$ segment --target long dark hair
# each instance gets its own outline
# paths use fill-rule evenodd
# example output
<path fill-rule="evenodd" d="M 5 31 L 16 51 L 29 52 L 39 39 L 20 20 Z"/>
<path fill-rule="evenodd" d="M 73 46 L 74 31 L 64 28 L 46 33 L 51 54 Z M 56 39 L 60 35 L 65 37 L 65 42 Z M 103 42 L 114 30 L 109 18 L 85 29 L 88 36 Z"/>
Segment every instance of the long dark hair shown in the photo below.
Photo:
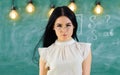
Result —
<path fill-rule="evenodd" d="M 41 41 L 42 39 L 43 47 L 47 47 L 51 45 L 53 43 L 54 43 L 57 38 L 57 37 L 54 30 L 53 29 L 54 24 L 57 18 L 61 17 L 59 16 L 64 16 L 68 17 L 71 21 L 74 27 L 72 38 L 78 41 L 77 35 L 76 34 L 78 25 L 77 22 L 76 17 L 73 11 L 72 11 L 66 6 L 63 6 L 55 8 L 53 12 L 49 18 L 48 23 L 46 27 L 45 31 L 42 38 L 39 40 L 35 48 L 34 47 L 33 59 L 34 63 L 36 60 L 38 64 L 39 60 L 38 62 L 39 58 L 39 56 L 37 52 L 36 53 L 36 49 L 38 52 L 38 48 L 41 43 Z"/>
<path fill-rule="evenodd" d="M 57 37 L 54 30 L 53 29 L 54 24 L 57 18 L 61 16 L 65 16 L 69 18 L 74 26 L 75 28 L 74 27 L 72 38 L 76 39 L 78 42 L 78 40 L 76 33 L 78 24 L 77 26 L 77 24 L 76 17 L 73 11 L 72 11 L 66 6 L 63 6 L 55 8 L 49 19 L 48 23 L 45 30 L 43 37 L 43 47 L 47 47 L 51 45 L 53 43 L 54 43 L 57 38 Z"/>

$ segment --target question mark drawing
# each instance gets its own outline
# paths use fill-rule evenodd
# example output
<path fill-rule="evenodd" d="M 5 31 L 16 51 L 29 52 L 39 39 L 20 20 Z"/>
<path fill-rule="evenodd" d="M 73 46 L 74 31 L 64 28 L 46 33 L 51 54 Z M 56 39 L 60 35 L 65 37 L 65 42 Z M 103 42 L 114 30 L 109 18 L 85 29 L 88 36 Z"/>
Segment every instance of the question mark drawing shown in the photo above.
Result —
<path fill-rule="evenodd" d="M 106 15 L 105 18 L 106 19 L 106 23 L 108 23 L 111 17 L 109 16 L 111 15 Z"/>

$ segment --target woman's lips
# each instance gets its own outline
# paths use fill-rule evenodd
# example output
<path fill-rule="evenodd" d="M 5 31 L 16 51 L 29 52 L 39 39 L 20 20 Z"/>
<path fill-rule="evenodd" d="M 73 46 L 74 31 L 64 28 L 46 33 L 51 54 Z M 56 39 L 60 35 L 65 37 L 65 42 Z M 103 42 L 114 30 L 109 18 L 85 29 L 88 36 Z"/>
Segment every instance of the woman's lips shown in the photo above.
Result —
<path fill-rule="evenodd" d="M 67 34 L 63 34 L 63 36 L 67 36 Z"/>

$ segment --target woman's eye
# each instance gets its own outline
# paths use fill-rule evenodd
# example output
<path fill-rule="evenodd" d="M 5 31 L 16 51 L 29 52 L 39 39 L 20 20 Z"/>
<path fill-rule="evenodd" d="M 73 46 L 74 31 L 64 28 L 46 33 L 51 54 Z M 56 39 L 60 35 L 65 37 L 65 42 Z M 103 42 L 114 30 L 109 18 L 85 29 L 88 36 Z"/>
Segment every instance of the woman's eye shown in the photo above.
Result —
<path fill-rule="evenodd" d="M 65 26 L 69 27 L 72 25 L 69 24 Z"/>
<path fill-rule="evenodd" d="M 57 27 L 63 27 L 61 25 L 57 25 Z"/>

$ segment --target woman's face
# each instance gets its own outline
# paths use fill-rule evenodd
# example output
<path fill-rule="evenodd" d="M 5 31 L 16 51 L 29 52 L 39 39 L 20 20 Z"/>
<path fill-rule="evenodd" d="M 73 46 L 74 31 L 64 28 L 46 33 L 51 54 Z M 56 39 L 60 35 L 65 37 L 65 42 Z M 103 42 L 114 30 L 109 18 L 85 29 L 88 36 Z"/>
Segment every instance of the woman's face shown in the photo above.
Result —
<path fill-rule="evenodd" d="M 74 27 L 70 19 L 65 16 L 60 16 L 62 17 L 57 18 L 54 25 L 53 29 L 54 29 L 58 40 L 61 41 L 66 41 L 71 39 L 72 37 Z"/>

